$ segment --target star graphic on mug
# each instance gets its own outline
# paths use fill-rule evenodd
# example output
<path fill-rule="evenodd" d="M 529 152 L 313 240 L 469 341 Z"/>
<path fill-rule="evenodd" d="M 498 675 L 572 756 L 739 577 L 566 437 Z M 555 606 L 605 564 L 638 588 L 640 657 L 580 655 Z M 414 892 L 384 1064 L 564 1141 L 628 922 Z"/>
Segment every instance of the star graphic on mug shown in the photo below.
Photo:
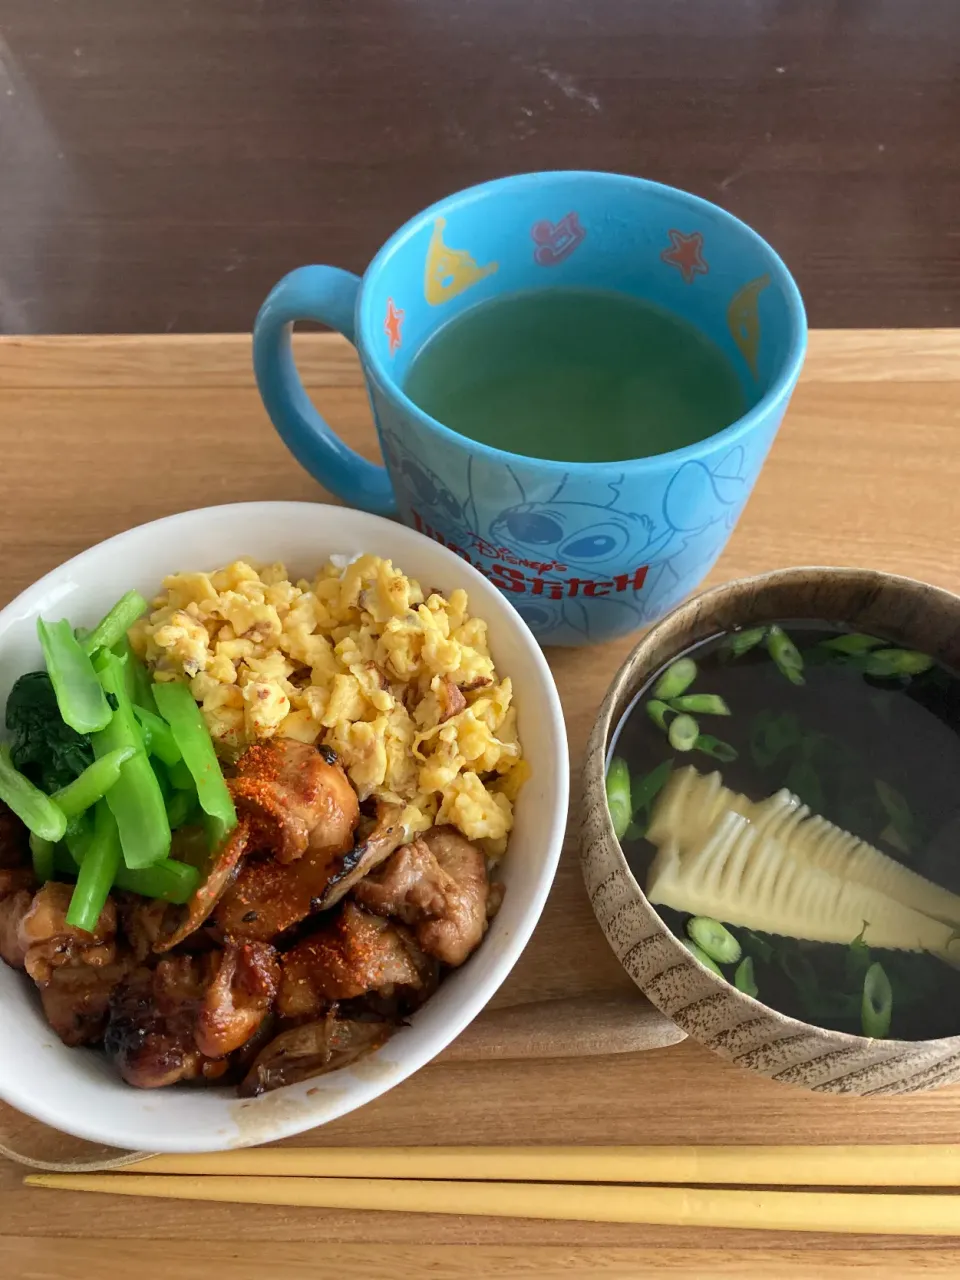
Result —
<path fill-rule="evenodd" d="M 396 307 L 392 298 L 388 298 L 386 317 L 384 323 L 384 331 L 388 337 L 390 354 L 393 355 L 400 346 L 402 341 L 401 329 L 405 314 L 404 310 Z"/>
<path fill-rule="evenodd" d="M 668 233 L 671 241 L 671 247 L 662 251 L 661 258 L 664 262 L 677 267 L 680 271 L 685 283 L 690 284 L 697 274 L 708 274 L 709 268 L 702 256 L 703 236 L 698 231 L 688 235 L 672 228 Z"/>

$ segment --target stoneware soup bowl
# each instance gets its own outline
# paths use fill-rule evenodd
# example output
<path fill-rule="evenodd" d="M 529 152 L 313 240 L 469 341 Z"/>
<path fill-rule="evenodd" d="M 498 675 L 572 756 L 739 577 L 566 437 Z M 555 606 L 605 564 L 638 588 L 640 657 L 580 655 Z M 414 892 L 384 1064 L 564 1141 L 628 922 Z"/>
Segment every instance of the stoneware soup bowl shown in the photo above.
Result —
<path fill-rule="evenodd" d="M 688 600 L 647 633 L 618 672 L 603 703 L 589 743 L 584 768 L 582 863 L 586 886 L 596 915 L 620 962 L 651 1002 L 690 1036 L 733 1063 L 776 1080 L 823 1092 L 856 1095 L 914 1092 L 960 1081 L 960 1035 L 925 1041 L 876 1040 L 818 1027 L 787 1016 L 742 993 L 698 963 L 661 919 L 629 869 L 612 826 L 605 797 L 605 765 L 610 740 L 632 700 L 656 671 L 696 642 L 736 626 L 747 628 L 789 618 L 834 621 L 928 653 L 951 667 L 960 669 L 960 597 L 905 577 L 857 568 L 791 568 L 729 583 Z"/>

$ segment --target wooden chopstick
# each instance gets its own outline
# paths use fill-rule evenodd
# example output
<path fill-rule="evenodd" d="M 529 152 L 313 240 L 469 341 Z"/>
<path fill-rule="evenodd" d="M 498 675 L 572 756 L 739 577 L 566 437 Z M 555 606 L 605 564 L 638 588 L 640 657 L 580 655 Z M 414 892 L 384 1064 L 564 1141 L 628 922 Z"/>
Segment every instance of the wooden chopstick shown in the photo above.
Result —
<path fill-rule="evenodd" d="M 351 1210 L 373 1210 L 539 1219 L 780 1230 L 933 1236 L 960 1235 L 960 1197 L 945 1195 L 911 1195 L 829 1192 L 708 1190 L 679 1187 L 633 1187 L 584 1185 L 282 1177 L 45 1174 L 26 1177 L 25 1182 L 32 1186 L 135 1196 Z"/>
<path fill-rule="evenodd" d="M 718 1184 L 792 1186 L 960 1187 L 960 1145 L 826 1146 L 572 1147 L 253 1148 L 206 1154 L 157 1156 L 122 1170 L 125 1177 L 138 1174 L 421 1179 L 493 1181 Z"/>

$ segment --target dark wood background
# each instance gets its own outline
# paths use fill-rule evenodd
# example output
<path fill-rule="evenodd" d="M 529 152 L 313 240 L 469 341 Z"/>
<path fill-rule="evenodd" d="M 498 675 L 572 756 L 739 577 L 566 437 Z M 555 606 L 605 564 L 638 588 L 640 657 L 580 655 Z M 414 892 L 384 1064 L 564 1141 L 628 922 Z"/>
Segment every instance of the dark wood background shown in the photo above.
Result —
<path fill-rule="evenodd" d="M 591 167 L 636 173 L 689 188 L 747 219 L 781 251 L 799 279 L 813 325 L 941 326 L 960 323 L 960 2 L 956 0 L 0 0 L 0 332 L 247 330 L 264 293 L 282 272 L 305 261 L 327 261 L 359 271 L 388 233 L 415 211 L 451 190 L 501 174 L 549 167 Z"/>

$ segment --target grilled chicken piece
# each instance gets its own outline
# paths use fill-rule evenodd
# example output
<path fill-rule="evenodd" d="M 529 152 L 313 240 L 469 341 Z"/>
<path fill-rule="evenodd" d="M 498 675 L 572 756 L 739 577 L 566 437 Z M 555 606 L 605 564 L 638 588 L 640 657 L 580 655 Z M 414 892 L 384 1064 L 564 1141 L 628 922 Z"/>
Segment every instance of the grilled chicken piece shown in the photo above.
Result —
<path fill-rule="evenodd" d="M 234 876 L 239 862 L 247 848 L 250 833 L 247 821 L 240 821 L 224 840 L 216 854 L 214 862 L 204 881 L 196 891 L 172 932 L 164 928 L 153 944 L 153 951 L 160 953 L 168 951 L 186 940 L 202 926 L 216 906 L 225 889 Z"/>
<path fill-rule="evenodd" d="M 29 834 L 25 826 L 6 804 L 0 801 L 0 869 L 11 869 L 30 865 Z"/>
<path fill-rule="evenodd" d="M 152 953 L 155 944 L 167 931 L 167 925 L 176 910 L 174 906 L 161 900 L 151 900 L 134 893 L 117 893 L 116 898 L 120 929 L 127 941 L 138 964 L 143 964 Z"/>
<path fill-rule="evenodd" d="M 267 743 L 253 745 L 241 756 L 229 787 L 239 814 L 245 815 L 251 823 L 256 849 L 270 849 L 280 863 L 291 863 L 309 851 L 320 854 L 341 855 L 352 847 L 359 814 L 357 794 L 332 751 L 287 738 L 276 738 Z"/>
<path fill-rule="evenodd" d="M 100 1042 L 106 1026 L 113 993 L 126 976 L 128 965 L 120 961 L 95 968 L 83 963 L 67 965 L 53 970 L 48 981 L 39 987 L 43 1008 L 49 1024 L 65 1044 L 72 1047 Z"/>
<path fill-rule="evenodd" d="M 401 806 L 378 803 L 376 826 L 363 841 L 345 854 L 311 848 L 295 862 L 283 866 L 271 857 L 248 858 L 218 904 L 214 920 L 225 936 L 250 939 L 269 940 L 314 912 L 324 910 L 338 902 L 363 876 L 386 860 L 404 838 L 400 822 Z"/>
<path fill-rule="evenodd" d="M 52 972 L 62 966 L 80 964 L 96 967 L 112 964 L 116 958 L 116 910 L 112 900 L 108 898 L 94 931 L 89 933 L 68 925 L 65 918 L 72 894 L 72 885 L 49 881 L 32 897 L 27 890 L 19 890 L 0 902 L 0 956 L 14 967 L 23 967 L 38 984 L 49 981 Z"/>
<path fill-rule="evenodd" d="M 362 881 L 355 889 L 356 901 L 378 915 L 396 917 L 413 928 L 422 951 L 451 966 L 460 966 L 479 944 L 487 927 L 490 889 L 483 853 L 451 826 L 433 828 L 413 843 L 399 849 L 380 870 Z"/>
<path fill-rule="evenodd" d="M 287 1030 L 276 1037 L 259 1053 L 249 1073 L 239 1088 L 240 1096 L 252 1096 L 327 1073 L 356 1062 L 359 1058 L 381 1046 L 391 1035 L 393 1028 L 389 1023 L 340 1020 L 332 1010 L 324 1019 Z"/>
<path fill-rule="evenodd" d="M 281 959 L 282 977 L 277 1003 L 277 1012 L 284 1017 L 318 1016 L 334 1002 L 352 999 L 370 992 L 390 992 L 397 986 L 417 990 L 429 979 L 432 968 L 405 928 L 359 909 L 353 902 L 347 902 L 331 923 L 286 953 Z"/>
<path fill-rule="evenodd" d="M 242 1047 L 258 1029 L 270 1010 L 280 982 L 280 968 L 274 947 L 262 942 L 237 943 L 229 939 L 218 959 L 216 974 L 203 996 L 199 1010 L 194 1034 L 197 1047 L 207 1057 L 215 1058 L 224 1056 Z"/>
<path fill-rule="evenodd" d="M 182 956 L 167 958 L 159 962 L 154 970 L 138 967 L 114 995 L 104 1036 L 104 1048 L 126 1082 L 138 1088 L 158 1088 L 180 1081 L 217 1078 L 226 1072 L 229 1065 L 226 1059 L 211 1060 L 199 1051 L 194 1035 L 199 1007 L 214 973 L 212 954 L 200 957 Z"/>

